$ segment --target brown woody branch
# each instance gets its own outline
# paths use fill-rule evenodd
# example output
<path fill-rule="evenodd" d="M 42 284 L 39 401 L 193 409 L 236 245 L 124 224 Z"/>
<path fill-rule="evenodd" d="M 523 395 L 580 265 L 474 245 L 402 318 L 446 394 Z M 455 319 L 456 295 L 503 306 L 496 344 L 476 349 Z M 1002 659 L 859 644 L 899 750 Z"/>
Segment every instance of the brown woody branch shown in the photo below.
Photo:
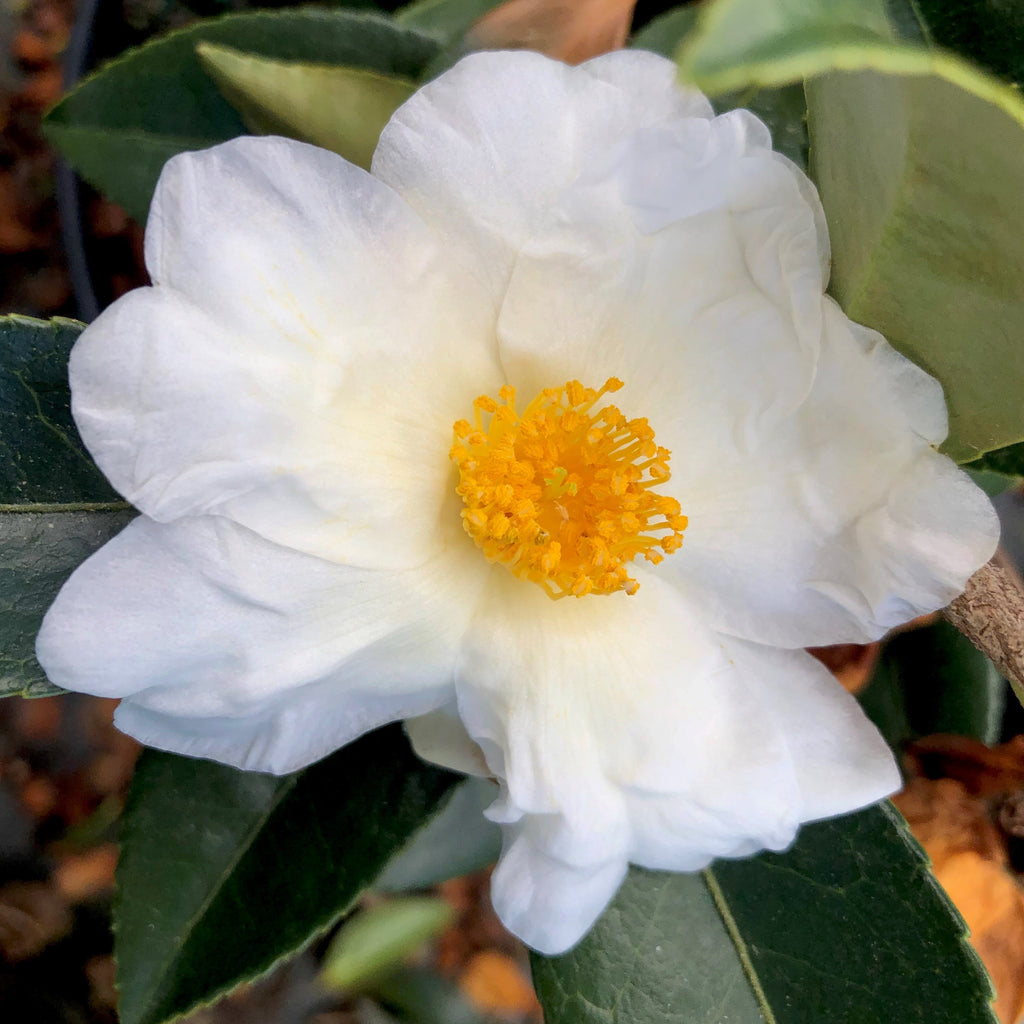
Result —
<path fill-rule="evenodd" d="M 1024 692 L 1024 583 L 1001 549 L 992 560 L 976 572 L 968 581 L 965 591 L 944 610 L 945 617 L 994 663 L 1009 680 L 1020 697 Z"/>

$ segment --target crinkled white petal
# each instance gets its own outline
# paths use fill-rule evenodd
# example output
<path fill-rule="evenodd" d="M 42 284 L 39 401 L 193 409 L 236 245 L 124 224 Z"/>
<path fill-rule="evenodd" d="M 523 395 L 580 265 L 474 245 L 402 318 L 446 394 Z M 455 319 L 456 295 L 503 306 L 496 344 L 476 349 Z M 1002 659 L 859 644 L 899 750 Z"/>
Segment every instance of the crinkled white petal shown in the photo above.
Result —
<path fill-rule="evenodd" d="M 673 452 L 671 489 L 691 519 L 681 551 L 663 564 L 666 575 L 699 598 L 713 626 L 749 639 L 787 647 L 874 640 L 895 626 L 944 606 L 962 591 L 968 578 L 993 554 L 1000 530 L 991 502 L 952 461 L 933 450 L 946 434 L 945 406 L 939 383 L 893 350 L 880 335 L 853 324 L 826 297 L 821 355 L 812 391 L 799 411 L 765 431 L 749 456 L 722 450 L 717 465 L 691 474 L 682 436 Z"/>
<path fill-rule="evenodd" d="M 820 348 L 823 278 L 818 260 L 820 243 L 815 206 L 808 203 L 799 173 L 776 160 L 763 125 L 744 111 L 714 119 L 685 122 L 680 129 L 700 137 L 676 148 L 703 172 L 691 189 L 673 184 L 690 179 L 683 166 L 657 192 L 654 180 L 642 190 L 633 179 L 644 174 L 645 149 L 625 153 L 602 187 L 592 192 L 581 187 L 566 196 L 565 226 L 532 238 L 520 251 L 498 320 L 501 357 L 510 380 L 527 395 L 574 378 L 598 387 L 610 375 L 626 382 L 614 401 L 629 417 L 648 416 L 660 442 L 673 448 L 673 473 L 715 467 L 722 451 L 750 453 L 762 432 L 800 407 L 812 385 Z M 671 220 L 650 234 L 643 228 L 645 195 L 671 209 Z M 671 147 L 657 132 L 651 155 Z"/>
<path fill-rule="evenodd" d="M 690 215 L 691 198 L 677 204 L 677 220 L 644 234 L 630 205 L 607 203 L 605 214 L 529 241 L 519 255 L 499 318 L 501 357 L 510 379 L 527 395 L 574 377 L 594 386 L 615 375 L 627 383 L 614 402 L 628 417 L 647 416 L 659 443 L 670 449 L 672 480 L 660 489 L 678 499 L 690 521 L 682 548 L 659 568 L 705 608 L 714 627 L 759 642 L 789 647 L 875 639 L 891 627 L 947 604 L 994 551 L 999 528 L 989 500 L 949 461 L 932 450 L 946 434 L 945 404 L 938 382 L 894 351 L 878 334 L 851 323 L 822 291 L 815 209 L 807 200 L 802 178 L 764 151 L 751 131 L 749 154 L 741 159 L 724 143 L 711 149 L 726 153 L 713 186 L 720 204 Z"/>
<path fill-rule="evenodd" d="M 342 563 L 379 567 L 414 566 L 437 552 L 441 510 L 449 495 L 448 441 L 454 420 L 467 414 L 474 396 L 501 383 L 493 336 L 493 317 L 471 281 L 453 278 L 445 253 L 420 219 L 387 187 L 335 155 L 287 139 L 248 138 L 171 159 L 161 176 L 147 232 L 147 259 L 156 287 L 135 291 L 116 303 L 85 331 L 72 354 L 70 371 L 75 419 L 90 451 L 116 488 L 145 513 L 161 521 L 194 514 L 223 514 L 276 542 Z"/>
<path fill-rule="evenodd" d="M 64 688 L 127 699 L 120 710 L 117 724 L 147 744 L 258 770 L 286 772 L 312 762 L 383 722 L 420 715 L 451 701 L 458 648 L 488 573 L 464 544 L 412 571 L 369 571 L 344 567 L 284 548 L 220 517 L 187 518 L 163 525 L 141 516 L 75 571 L 44 618 L 36 652 L 50 679 Z"/>
<path fill-rule="evenodd" d="M 468 633 L 457 690 L 459 714 L 503 788 L 489 815 L 504 826 L 508 851 L 516 850 L 514 865 L 495 873 L 495 904 L 507 925 L 534 947 L 557 953 L 577 940 L 610 897 L 627 862 L 673 870 L 696 870 L 716 858 L 788 846 L 802 820 L 862 807 L 898 788 L 899 776 L 887 747 L 855 703 L 810 655 L 759 647 L 712 633 L 677 589 L 644 570 L 638 595 L 552 602 L 537 588 L 526 587 L 498 568 Z M 575 898 L 579 911 L 560 921 Z M 549 894 L 548 881 L 563 892 L 557 900 Z"/>
<path fill-rule="evenodd" d="M 490 889 L 493 907 L 507 928 L 534 949 L 545 955 L 558 955 L 575 945 L 594 923 L 614 896 L 625 877 L 629 865 L 618 859 L 587 867 L 568 864 L 548 855 L 542 845 L 531 841 L 528 824 L 520 823 L 506 829 L 503 851 L 498 865 L 492 875 Z"/>
<path fill-rule="evenodd" d="M 573 68 L 528 51 L 472 54 L 419 91 L 397 110 L 381 136 L 372 164 L 373 174 L 394 187 L 444 238 L 454 256 L 473 268 L 496 303 L 500 301 L 518 250 L 529 238 L 557 224 L 556 206 L 562 194 L 583 179 L 602 176 L 604 165 L 629 147 L 631 134 L 641 128 L 686 118 L 707 119 L 712 109 L 703 95 L 674 86 L 676 71 L 672 62 L 643 51 L 618 51 Z"/>

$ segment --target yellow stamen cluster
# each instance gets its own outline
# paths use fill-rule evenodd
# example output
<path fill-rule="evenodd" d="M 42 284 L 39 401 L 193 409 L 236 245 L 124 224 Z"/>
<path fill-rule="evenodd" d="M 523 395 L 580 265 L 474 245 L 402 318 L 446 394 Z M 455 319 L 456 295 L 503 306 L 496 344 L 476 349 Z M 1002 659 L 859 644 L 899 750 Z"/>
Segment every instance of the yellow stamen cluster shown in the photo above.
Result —
<path fill-rule="evenodd" d="M 463 526 L 490 561 L 501 563 L 519 577 L 539 584 L 553 599 L 591 594 L 635 593 L 639 584 L 629 576 L 626 565 L 639 555 L 655 564 L 680 547 L 687 522 L 676 499 L 653 492 L 668 480 L 670 451 L 655 444 L 653 431 L 645 418 L 628 420 L 613 404 L 591 411 L 601 397 L 624 386 L 613 377 L 599 391 L 572 380 L 558 388 L 546 388 L 530 402 L 521 416 L 516 413 L 514 387 L 502 387 L 498 401 L 483 395 L 474 401 L 474 423 L 461 419 L 454 424 L 455 442 L 449 454 L 460 470 L 457 491 L 465 505 L 462 512 Z"/>

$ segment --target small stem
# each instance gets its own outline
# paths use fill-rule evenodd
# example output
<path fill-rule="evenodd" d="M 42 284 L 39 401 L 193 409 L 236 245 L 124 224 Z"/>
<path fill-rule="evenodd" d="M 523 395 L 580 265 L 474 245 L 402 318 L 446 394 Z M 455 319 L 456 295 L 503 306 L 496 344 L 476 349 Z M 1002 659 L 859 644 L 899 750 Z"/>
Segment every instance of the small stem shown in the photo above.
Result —
<path fill-rule="evenodd" d="M 989 658 L 1010 682 L 1019 699 L 1024 703 L 1024 586 L 1009 560 L 1000 550 L 994 558 L 975 573 L 968 581 L 965 591 L 944 610 L 943 615 L 980 650 Z"/>

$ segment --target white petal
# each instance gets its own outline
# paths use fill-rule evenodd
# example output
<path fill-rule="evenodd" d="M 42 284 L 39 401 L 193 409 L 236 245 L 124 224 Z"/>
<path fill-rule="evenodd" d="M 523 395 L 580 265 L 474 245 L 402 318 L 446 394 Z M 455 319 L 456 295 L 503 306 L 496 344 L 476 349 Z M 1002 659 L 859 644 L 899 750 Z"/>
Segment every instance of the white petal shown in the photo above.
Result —
<path fill-rule="evenodd" d="M 500 300 L 518 248 L 533 235 L 553 225 L 559 196 L 582 178 L 602 174 L 602 167 L 627 145 L 627 136 L 639 128 L 671 119 L 710 117 L 711 107 L 701 95 L 676 88 L 673 63 L 643 51 L 620 51 L 572 68 L 535 53 L 520 51 L 472 54 L 418 92 L 395 113 L 382 135 L 373 159 L 372 173 L 395 187 L 477 273 L 496 303 Z"/>
<path fill-rule="evenodd" d="M 998 522 L 989 500 L 952 462 L 931 448 L 945 436 L 945 405 L 937 382 L 893 350 L 880 335 L 851 324 L 832 301 L 825 298 L 822 350 L 812 392 L 797 412 L 763 432 L 751 453 L 720 451 L 717 465 L 691 472 L 687 451 L 674 452 L 672 488 L 690 519 L 682 550 L 663 564 L 663 570 L 699 599 L 715 627 L 748 639 L 787 647 L 873 640 L 900 623 L 942 607 L 962 591 L 968 577 L 992 555 L 998 539 Z"/>
<path fill-rule="evenodd" d="M 485 577 L 473 550 L 465 545 L 414 571 L 378 572 L 352 569 L 282 548 L 229 521 L 214 517 L 190 518 L 163 525 L 141 516 L 72 574 L 46 616 L 37 643 L 38 658 L 52 681 L 71 690 L 130 698 L 120 711 L 122 725 L 145 742 L 254 769 L 281 772 L 309 763 L 383 722 L 425 713 L 451 700 L 457 650 Z"/>
<path fill-rule="evenodd" d="M 149 266 L 159 286 L 125 296 L 86 330 L 71 356 L 73 411 L 88 448 L 114 485 L 145 513 L 162 521 L 199 513 L 227 515 L 272 540 L 344 564 L 403 567 L 421 562 L 437 549 L 438 521 L 449 495 L 451 424 L 468 413 L 473 397 L 500 384 L 491 319 L 469 281 L 453 280 L 444 254 L 423 224 L 389 188 L 332 154 L 282 139 L 240 139 L 201 153 L 184 154 L 169 162 L 160 180 L 147 235 Z"/>
<path fill-rule="evenodd" d="M 660 569 L 706 608 L 713 627 L 756 641 L 788 647 L 874 639 L 891 627 L 947 604 L 995 548 L 998 526 L 989 502 L 950 462 L 933 452 L 946 433 L 945 409 L 939 384 L 891 348 L 878 334 L 852 324 L 822 291 L 816 217 L 800 179 L 748 137 L 752 152 L 738 161 L 725 142 L 711 149 L 727 153 L 716 187 L 730 202 L 691 217 L 684 202 L 676 220 L 649 236 L 634 225 L 628 207 L 609 205 L 602 216 L 531 241 L 520 253 L 499 319 L 501 355 L 511 381 L 527 395 L 574 377 L 598 385 L 614 374 L 627 382 L 615 401 L 627 416 L 648 416 L 659 443 L 671 449 L 672 480 L 661 489 L 677 498 L 690 519 L 683 546 Z"/>
<path fill-rule="evenodd" d="M 627 383 L 615 402 L 628 416 L 648 416 L 659 438 L 673 450 L 673 473 L 682 459 L 689 473 L 716 466 L 721 451 L 750 450 L 761 432 L 798 409 L 812 385 L 820 345 L 823 279 L 819 261 L 821 242 L 815 204 L 807 201 L 807 183 L 768 149 L 767 131 L 753 117 L 736 114 L 708 121 L 692 120 L 644 135 L 593 193 L 581 187 L 567 196 L 562 228 L 531 239 L 520 252 L 499 317 L 501 357 L 510 380 L 527 395 L 573 378 L 598 386 L 613 375 Z M 658 230 L 646 229 L 656 209 Z"/>
<path fill-rule="evenodd" d="M 479 747 L 468 734 L 458 715 L 457 706 L 454 701 L 444 707 L 419 717 L 409 719 L 403 724 L 415 753 L 426 761 L 468 775 L 489 776 L 490 772 Z"/>
<path fill-rule="evenodd" d="M 569 865 L 547 855 L 541 847 L 531 842 L 520 825 L 508 830 L 501 859 L 491 878 L 491 899 L 498 916 L 509 930 L 532 948 L 546 955 L 559 955 L 575 945 L 587 932 L 608 904 L 623 881 L 628 867 L 625 861 L 618 859 L 586 869 Z"/>
<path fill-rule="evenodd" d="M 822 664 L 803 650 L 788 651 L 738 640 L 726 640 L 729 657 L 737 672 L 760 690 L 766 706 L 790 753 L 800 797 L 798 817 L 802 823 L 845 813 L 875 803 L 902 787 L 901 774 L 886 743 L 855 700 Z"/>
<path fill-rule="evenodd" d="M 507 849 L 518 851 L 516 865 L 503 873 L 497 904 L 506 924 L 530 942 L 570 944 L 582 935 L 564 932 L 553 896 L 535 894 L 529 872 L 535 869 L 570 894 L 579 883 L 580 913 L 568 919 L 583 930 L 596 912 L 597 892 L 612 896 L 607 883 L 629 861 L 653 868 L 696 871 L 714 858 L 787 847 L 802 820 L 855 809 L 894 790 L 899 776 L 884 742 L 853 701 L 809 654 L 756 647 L 710 633 L 678 591 L 645 570 L 638 595 L 552 602 L 541 592 L 498 568 L 468 634 L 458 689 L 459 714 L 502 785 L 502 795 L 488 815 L 505 827 Z"/>

